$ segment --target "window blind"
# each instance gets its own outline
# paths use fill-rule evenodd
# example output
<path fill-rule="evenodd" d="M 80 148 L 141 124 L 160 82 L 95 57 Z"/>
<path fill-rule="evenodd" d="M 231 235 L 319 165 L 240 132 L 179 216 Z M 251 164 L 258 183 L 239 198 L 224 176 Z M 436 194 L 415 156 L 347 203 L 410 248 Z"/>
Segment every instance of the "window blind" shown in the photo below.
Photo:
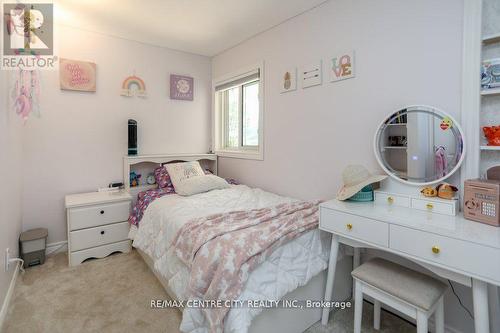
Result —
<path fill-rule="evenodd" d="M 249 72 L 246 73 L 226 81 L 218 83 L 215 87 L 215 91 L 218 92 L 230 89 L 231 88 L 245 84 L 250 82 L 255 81 L 260 79 L 260 71 L 261 70 L 257 69 L 256 70 Z"/>

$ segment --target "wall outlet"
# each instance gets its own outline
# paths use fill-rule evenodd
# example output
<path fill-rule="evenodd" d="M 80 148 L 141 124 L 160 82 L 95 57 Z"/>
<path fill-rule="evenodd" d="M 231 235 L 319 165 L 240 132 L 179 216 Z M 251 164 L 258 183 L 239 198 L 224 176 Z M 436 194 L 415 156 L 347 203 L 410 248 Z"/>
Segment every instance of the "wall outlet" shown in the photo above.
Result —
<path fill-rule="evenodd" d="M 5 252 L 4 265 L 4 271 L 7 272 L 9 271 L 10 252 L 9 248 L 6 248 Z"/>

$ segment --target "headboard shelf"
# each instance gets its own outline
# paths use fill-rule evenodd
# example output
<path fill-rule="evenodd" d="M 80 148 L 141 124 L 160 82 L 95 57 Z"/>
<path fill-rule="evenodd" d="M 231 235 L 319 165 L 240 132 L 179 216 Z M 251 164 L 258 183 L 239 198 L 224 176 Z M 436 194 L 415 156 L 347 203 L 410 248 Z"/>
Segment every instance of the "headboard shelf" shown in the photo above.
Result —
<path fill-rule="evenodd" d="M 123 160 L 124 166 L 123 180 L 126 190 L 130 192 L 130 184 L 129 182 L 130 172 L 133 171 L 133 166 L 140 164 L 152 164 L 151 172 L 157 167 L 157 166 L 173 162 L 180 162 L 199 161 L 203 167 L 208 168 L 215 174 L 217 174 L 217 155 L 213 154 L 208 154 L 157 154 L 124 156 Z"/>

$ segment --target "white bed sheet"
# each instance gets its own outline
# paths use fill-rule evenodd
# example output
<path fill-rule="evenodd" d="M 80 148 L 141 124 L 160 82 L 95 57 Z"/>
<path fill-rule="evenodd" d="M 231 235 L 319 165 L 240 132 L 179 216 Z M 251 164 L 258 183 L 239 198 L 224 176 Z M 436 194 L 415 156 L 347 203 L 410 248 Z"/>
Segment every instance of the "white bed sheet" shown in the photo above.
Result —
<path fill-rule="evenodd" d="M 243 185 L 235 185 L 228 189 L 212 191 L 188 197 L 176 195 L 168 195 L 155 200 L 146 210 L 138 228 L 132 228 L 129 237 L 134 240 L 133 246 L 143 251 L 153 260 L 155 269 L 168 281 L 168 286 L 178 300 L 187 300 L 186 287 L 189 280 L 189 269 L 167 250 L 173 238 L 181 227 L 191 219 L 216 213 L 267 207 L 294 200 Z M 306 284 L 313 277 L 327 267 L 330 245 L 330 235 L 315 229 L 289 242 L 275 250 L 270 257 L 251 273 L 239 300 L 278 300 L 291 291 Z M 263 310 L 258 308 L 239 308 L 230 310 L 226 316 L 224 332 L 246 333 L 252 319 Z M 187 308 L 183 312 L 183 319 L 180 327 L 183 332 L 196 333 L 208 333 L 208 327 L 204 317 L 199 309 Z"/>

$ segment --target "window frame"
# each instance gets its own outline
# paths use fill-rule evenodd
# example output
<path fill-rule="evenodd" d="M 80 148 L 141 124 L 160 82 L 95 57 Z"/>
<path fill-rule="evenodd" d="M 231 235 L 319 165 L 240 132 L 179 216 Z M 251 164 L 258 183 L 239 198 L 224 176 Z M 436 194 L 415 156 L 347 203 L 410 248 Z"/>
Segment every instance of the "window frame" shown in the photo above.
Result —
<path fill-rule="evenodd" d="M 212 129 L 212 150 L 219 156 L 224 157 L 248 159 L 260 160 L 264 160 L 264 68 L 263 63 L 251 65 L 213 80 L 212 85 L 213 110 L 212 115 L 213 124 Z M 239 118 L 240 116 L 239 140 L 238 147 L 227 147 L 227 140 L 225 131 L 227 123 L 227 116 L 222 114 L 227 112 L 227 108 L 221 109 L 222 105 L 227 104 L 227 93 L 224 101 L 223 94 L 217 93 L 216 87 L 226 83 L 238 80 L 257 70 L 259 71 L 259 113 L 258 146 L 243 146 L 243 132 L 244 130 L 243 125 L 244 121 L 243 116 L 244 112 L 243 89 L 244 84 L 239 86 Z"/>

